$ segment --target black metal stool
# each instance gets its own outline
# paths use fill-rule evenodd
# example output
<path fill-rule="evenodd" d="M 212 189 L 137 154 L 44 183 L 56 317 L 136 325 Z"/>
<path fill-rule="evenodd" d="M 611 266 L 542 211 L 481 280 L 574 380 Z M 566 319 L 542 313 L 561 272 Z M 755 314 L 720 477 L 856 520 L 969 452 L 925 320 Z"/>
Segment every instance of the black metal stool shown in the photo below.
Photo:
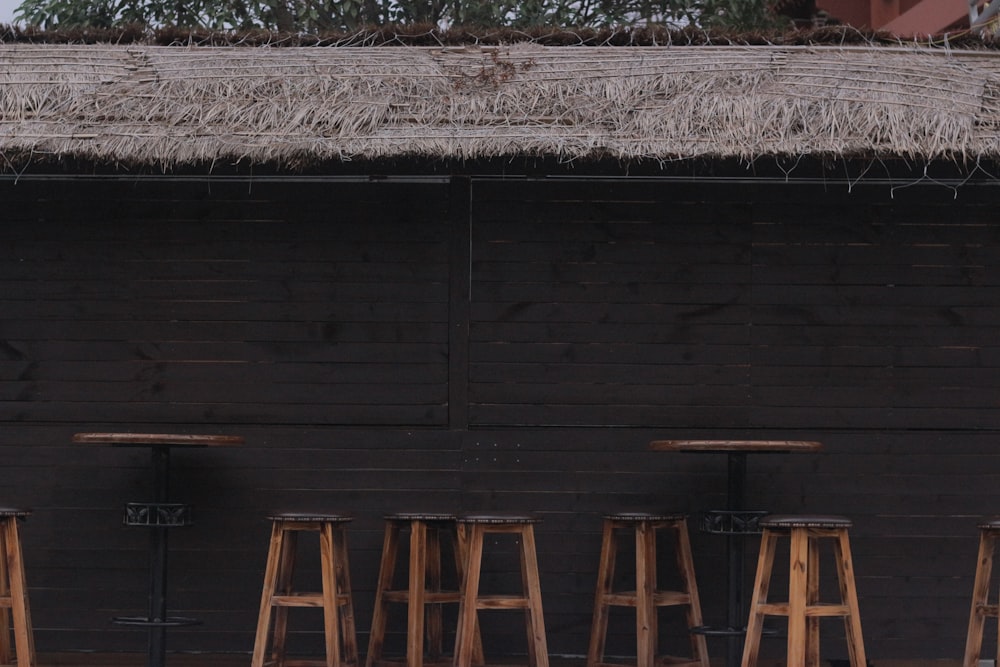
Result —
<path fill-rule="evenodd" d="M 818 666 L 820 662 L 819 620 L 824 617 L 842 617 L 844 621 L 850 667 L 867 667 L 848 533 L 852 523 L 847 517 L 826 515 L 816 516 L 770 515 L 759 522 L 763 530 L 742 662 L 742 667 L 751 667 L 757 663 L 764 616 L 787 616 L 788 623 L 786 660 L 788 667 Z M 819 598 L 819 540 L 832 540 L 840 592 L 840 601 L 833 603 L 821 602 Z M 780 538 L 790 538 L 789 583 L 788 601 L 768 602 L 768 593 L 777 544 Z"/>
<path fill-rule="evenodd" d="M 476 514 L 462 516 L 458 520 L 465 572 L 460 602 L 454 661 L 454 667 L 470 667 L 475 659 L 477 613 L 480 609 L 503 610 L 519 610 L 526 613 L 528 664 L 532 667 L 548 667 L 548 653 L 543 614 L 535 540 L 533 526 L 539 521 L 532 516 L 500 514 Z M 514 536 L 519 542 L 523 590 L 521 595 L 484 595 L 479 592 L 485 537 L 489 534 L 505 534 Z"/>
<path fill-rule="evenodd" d="M 263 667 L 270 643 L 270 656 L 268 663 L 285 664 L 288 607 L 322 607 L 324 619 L 325 660 L 295 660 L 296 665 L 315 664 L 330 667 L 357 667 L 358 658 L 346 539 L 347 524 L 353 519 L 339 514 L 300 513 L 279 513 L 270 516 L 272 530 L 251 667 Z M 300 592 L 291 590 L 298 537 L 300 532 L 315 532 L 319 534 L 322 584 L 322 592 Z"/>
<path fill-rule="evenodd" d="M 978 667 L 983 639 L 985 619 L 989 617 L 1000 618 L 1000 603 L 989 604 L 989 593 L 993 563 L 997 541 L 1000 537 L 1000 518 L 982 522 L 978 526 L 980 533 L 977 566 L 974 583 L 971 608 L 968 626 L 967 638 L 963 662 L 963 667 Z"/>
<path fill-rule="evenodd" d="M 689 632 L 700 629 L 703 623 L 685 514 L 619 513 L 604 516 L 602 543 L 587 667 L 603 667 L 614 664 L 604 662 L 605 646 L 610 606 L 633 607 L 636 613 L 636 667 L 652 667 L 661 663 L 709 666 L 705 636 L 696 632 L 690 634 L 691 658 L 657 657 L 658 607 L 683 607 Z M 681 591 L 658 590 L 657 583 L 656 535 L 660 529 L 672 531 L 676 545 L 675 556 L 681 583 Z M 635 547 L 635 590 L 624 592 L 612 591 L 618 547 L 617 533 L 624 530 L 634 533 Z"/>
<path fill-rule="evenodd" d="M 406 643 L 405 664 L 409 667 L 421 667 L 426 660 L 431 662 L 440 661 L 443 655 L 443 637 L 442 604 L 460 602 L 460 590 L 442 590 L 442 539 L 450 540 L 454 558 L 454 580 L 459 587 L 463 578 L 463 565 L 456 532 L 456 516 L 451 514 L 413 513 L 398 513 L 385 516 L 385 528 L 381 562 L 365 667 L 372 667 L 389 661 L 382 658 L 390 603 L 403 603 L 407 608 Z M 405 530 L 409 530 L 409 553 L 407 589 L 393 589 L 397 558 L 402 547 L 400 536 Z M 477 650 L 480 657 L 482 652 L 481 645 Z"/>
<path fill-rule="evenodd" d="M 0 664 L 10 665 L 15 656 L 17 667 L 34 667 L 36 663 L 35 651 L 21 546 L 17 522 L 23 520 L 30 514 L 29 510 L 6 508 L 0 508 Z M 13 630 L 14 648 L 14 656 L 11 655 L 11 630 Z"/>

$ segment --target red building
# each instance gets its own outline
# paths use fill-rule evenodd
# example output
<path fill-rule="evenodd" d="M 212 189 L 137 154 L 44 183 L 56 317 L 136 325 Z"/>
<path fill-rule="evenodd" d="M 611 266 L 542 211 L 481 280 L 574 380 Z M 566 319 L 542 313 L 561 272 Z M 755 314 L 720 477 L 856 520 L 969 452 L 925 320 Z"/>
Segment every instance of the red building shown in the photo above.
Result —
<path fill-rule="evenodd" d="M 970 24 L 970 4 L 968 0 L 816 0 L 816 9 L 827 13 L 839 22 L 855 26 L 887 31 L 903 36 L 926 35 L 966 29 Z M 978 24 L 989 20 L 986 4 L 980 1 L 973 15 L 980 18 Z"/>

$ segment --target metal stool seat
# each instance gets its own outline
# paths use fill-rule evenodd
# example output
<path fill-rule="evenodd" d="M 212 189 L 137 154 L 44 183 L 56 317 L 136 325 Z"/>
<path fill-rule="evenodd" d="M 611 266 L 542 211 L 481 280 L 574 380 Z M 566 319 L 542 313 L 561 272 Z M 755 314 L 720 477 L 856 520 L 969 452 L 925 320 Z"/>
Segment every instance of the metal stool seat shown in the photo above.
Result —
<path fill-rule="evenodd" d="M 689 631 L 697 631 L 703 623 L 685 514 L 671 513 L 624 513 L 606 514 L 603 518 L 603 533 L 587 667 L 604 667 L 615 664 L 605 662 L 605 645 L 611 606 L 635 608 L 636 634 L 636 667 L 653 667 L 658 664 L 685 664 L 709 667 L 705 635 L 692 632 L 690 636 L 691 658 L 657 656 L 658 607 L 677 607 L 683 609 Z M 681 590 L 671 591 L 657 589 L 657 531 L 662 530 L 673 532 L 677 568 L 680 576 Z M 624 530 L 634 532 L 635 554 L 635 587 L 633 591 L 616 592 L 612 590 L 618 548 L 618 533 Z"/>
<path fill-rule="evenodd" d="M 4 507 L 0 509 L 0 665 L 11 665 L 15 656 L 17 667 L 36 667 L 35 649 L 22 553 L 17 524 L 30 514 L 29 510 Z M 11 642 L 11 630 L 13 630 L 13 656 Z"/>
<path fill-rule="evenodd" d="M 263 667 L 266 663 L 285 664 L 289 607 L 322 608 L 324 620 L 325 661 L 295 660 L 296 665 L 316 664 L 328 667 L 357 667 L 358 657 L 346 538 L 347 525 L 353 518 L 337 514 L 291 512 L 271 514 L 272 528 L 251 667 Z M 322 590 L 318 592 L 292 591 L 292 581 L 299 535 L 302 531 L 319 533 Z"/>
<path fill-rule="evenodd" d="M 522 611 L 526 616 L 528 664 L 532 667 L 549 667 L 534 531 L 533 527 L 539 520 L 529 515 L 509 514 L 471 514 L 458 517 L 460 543 L 462 547 L 465 576 L 461 591 L 454 661 L 454 667 L 469 667 L 474 664 L 477 639 L 477 613 L 479 609 Z M 520 547 L 521 579 L 524 585 L 521 595 L 489 595 L 480 593 L 480 584 L 485 538 L 495 534 L 505 534 L 515 537 Z"/>
<path fill-rule="evenodd" d="M 788 621 L 786 662 L 789 667 L 802 667 L 820 664 L 819 619 L 825 617 L 843 617 L 850 667 L 867 667 L 848 532 L 852 524 L 850 518 L 834 515 L 769 515 L 759 522 L 763 530 L 741 667 L 750 667 L 757 664 L 764 617 L 769 616 L 786 616 Z M 835 564 L 840 590 L 840 601 L 832 603 L 819 601 L 819 570 L 820 540 L 833 540 Z M 780 538 L 790 538 L 788 601 L 774 602 L 767 600 L 777 543 Z"/>

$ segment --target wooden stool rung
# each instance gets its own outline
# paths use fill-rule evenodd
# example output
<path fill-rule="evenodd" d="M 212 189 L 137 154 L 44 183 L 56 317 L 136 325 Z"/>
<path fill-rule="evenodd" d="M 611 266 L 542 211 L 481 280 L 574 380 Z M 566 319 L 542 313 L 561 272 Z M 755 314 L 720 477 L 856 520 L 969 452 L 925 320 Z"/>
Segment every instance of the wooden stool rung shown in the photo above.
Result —
<path fill-rule="evenodd" d="M 272 596 L 271 601 L 272 606 L 291 607 L 322 607 L 324 604 L 324 597 L 322 593 L 298 592 Z M 338 594 L 336 597 L 337 604 L 341 606 L 349 604 L 352 600 L 345 594 Z"/>
<path fill-rule="evenodd" d="M 457 603 L 460 599 L 460 592 L 456 591 L 425 591 L 423 595 L 424 603 L 429 604 Z M 409 603 L 410 595 L 408 590 L 393 590 L 389 591 L 383 591 L 382 595 L 385 602 L 402 603 Z"/>
<path fill-rule="evenodd" d="M 848 616 L 852 613 L 847 604 L 825 603 L 820 604 L 808 605 L 804 606 L 804 615 L 808 617 L 835 617 Z M 788 602 L 774 602 L 757 605 L 757 609 L 762 613 L 771 616 L 788 616 L 790 606 Z"/>
<path fill-rule="evenodd" d="M 984 617 L 1000 617 L 1000 604 L 976 604 L 975 609 L 977 614 Z"/>
<path fill-rule="evenodd" d="M 656 657 L 654 664 L 655 667 L 699 667 L 702 661 L 687 657 L 679 656 L 661 655 Z M 622 662 L 595 662 L 592 667 L 635 667 L 635 663 L 630 664 Z"/>
<path fill-rule="evenodd" d="M 527 608 L 530 603 L 529 598 L 523 596 L 513 595 L 503 595 L 496 594 L 492 595 L 478 595 L 474 604 L 477 609 L 520 609 Z"/>
<path fill-rule="evenodd" d="M 653 605 L 659 607 L 674 606 L 683 606 L 691 604 L 691 595 L 687 593 L 679 591 L 655 591 L 652 596 Z M 635 607 L 639 596 L 633 591 L 621 591 L 614 593 L 606 594 L 603 599 L 605 604 L 611 606 Z"/>

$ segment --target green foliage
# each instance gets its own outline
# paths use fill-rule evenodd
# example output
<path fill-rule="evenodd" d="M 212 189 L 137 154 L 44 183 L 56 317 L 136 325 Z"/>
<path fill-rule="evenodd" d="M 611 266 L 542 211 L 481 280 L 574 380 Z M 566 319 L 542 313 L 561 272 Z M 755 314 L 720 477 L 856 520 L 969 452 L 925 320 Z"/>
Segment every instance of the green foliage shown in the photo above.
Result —
<path fill-rule="evenodd" d="M 364 26 L 429 24 L 438 26 L 503 27 L 522 28 L 538 26 L 579 27 L 620 27 L 659 24 L 674 27 L 689 25 L 743 29 L 761 29 L 775 27 L 774 0 L 22 0 L 15 17 L 26 24 L 44 28 L 117 27 L 135 24 L 154 28 L 168 26 L 219 29 L 259 29 L 311 33 L 356 29 Z"/>

